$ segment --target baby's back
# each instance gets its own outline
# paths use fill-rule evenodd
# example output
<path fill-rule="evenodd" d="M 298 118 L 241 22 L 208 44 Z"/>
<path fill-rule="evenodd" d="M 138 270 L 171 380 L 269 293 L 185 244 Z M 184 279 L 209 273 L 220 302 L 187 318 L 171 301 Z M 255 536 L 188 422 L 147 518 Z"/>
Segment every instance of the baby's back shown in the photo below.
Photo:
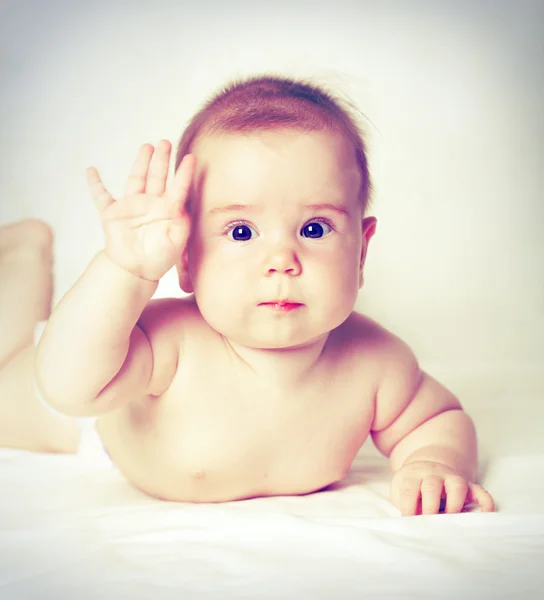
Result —
<path fill-rule="evenodd" d="M 260 496 L 301 494 L 317 490 L 343 478 L 368 435 L 374 414 L 374 403 L 380 365 L 373 350 L 388 333 L 372 321 L 356 313 L 329 336 L 317 361 L 309 372 L 295 382 L 284 381 L 280 376 L 256 374 L 202 318 L 192 298 L 167 302 L 159 317 L 149 320 L 146 331 L 152 343 L 154 359 L 162 361 L 165 375 L 172 369 L 171 383 L 160 394 L 130 401 L 117 410 L 99 418 L 98 428 L 108 452 L 118 467 L 134 485 L 157 497 L 177 501 L 216 502 Z"/>

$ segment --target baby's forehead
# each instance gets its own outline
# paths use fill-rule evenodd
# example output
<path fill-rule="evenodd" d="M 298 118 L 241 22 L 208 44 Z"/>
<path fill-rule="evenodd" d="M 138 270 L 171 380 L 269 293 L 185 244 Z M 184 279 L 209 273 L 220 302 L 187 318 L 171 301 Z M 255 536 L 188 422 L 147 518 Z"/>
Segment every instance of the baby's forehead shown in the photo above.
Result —
<path fill-rule="evenodd" d="M 284 154 L 290 151 L 302 150 L 326 153 L 344 158 L 352 154 L 353 147 L 345 136 L 337 131 L 321 130 L 303 131 L 285 128 L 287 129 L 260 130 L 241 132 L 220 131 L 201 135 L 193 143 L 191 152 L 198 157 L 205 158 L 212 156 L 225 158 L 244 151 L 251 152 L 258 148 L 268 150 L 271 156 Z"/>
<path fill-rule="evenodd" d="M 313 195 L 318 191 L 329 193 L 335 188 L 337 194 L 344 195 L 361 186 L 361 175 L 356 162 L 354 149 L 344 137 L 337 133 L 321 131 L 303 132 L 288 130 L 278 131 L 252 132 L 248 134 L 234 133 L 214 133 L 199 140 L 192 150 L 196 158 L 195 184 L 198 192 L 209 194 L 224 194 L 229 191 L 235 194 L 254 194 L 259 190 L 274 193 L 294 188 L 301 194 Z"/>

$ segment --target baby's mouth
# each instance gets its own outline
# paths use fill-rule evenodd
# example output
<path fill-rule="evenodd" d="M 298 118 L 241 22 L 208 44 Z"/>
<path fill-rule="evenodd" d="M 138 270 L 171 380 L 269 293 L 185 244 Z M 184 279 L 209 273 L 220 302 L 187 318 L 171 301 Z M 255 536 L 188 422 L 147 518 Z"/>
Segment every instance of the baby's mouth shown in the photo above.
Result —
<path fill-rule="evenodd" d="M 303 304 L 295 302 L 287 301 L 273 301 L 269 302 L 262 303 L 258 306 L 264 306 L 280 312 L 288 312 L 304 306 Z"/>

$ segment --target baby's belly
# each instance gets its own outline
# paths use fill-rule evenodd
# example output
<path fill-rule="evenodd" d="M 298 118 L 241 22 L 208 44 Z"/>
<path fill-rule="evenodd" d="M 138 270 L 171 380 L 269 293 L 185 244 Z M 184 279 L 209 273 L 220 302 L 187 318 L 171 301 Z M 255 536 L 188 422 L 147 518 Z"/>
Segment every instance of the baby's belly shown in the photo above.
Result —
<path fill-rule="evenodd" d="M 248 419 L 246 415 L 220 414 L 203 411 L 189 415 L 170 415 L 167 420 L 159 419 L 154 428 L 136 435 L 131 431 L 119 436 L 123 429 L 122 422 L 116 425 L 117 444 L 108 444 L 106 427 L 104 433 L 106 446 L 114 462 L 134 485 L 150 495 L 166 500 L 192 502 L 221 502 L 262 496 L 306 494 L 321 489 L 345 477 L 356 454 L 368 435 L 369 425 L 362 414 L 356 422 L 351 415 L 335 415 L 328 419 L 305 418 L 299 419 L 289 414 L 272 419 Z"/>
<path fill-rule="evenodd" d="M 204 449 L 198 444 L 184 443 L 182 449 L 173 447 L 165 448 L 162 454 L 158 454 L 156 468 L 151 467 L 144 475 L 140 487 L 149 494 L 170 500 L 193 502 L 218 502 L 262 496 L 306 494 L 315 491 L 343 478 L 349 469 L 356 453 L 356 448 L 325 448 L 317 446 L 293 444 L 287 439 L 281 438 L 273 441 L 278 444 L 277 450 L 264 444 L 265 439 L 250 445 L 235 439 L 210 444 Z"/>
<path fill-rule="evenodd" d="M 298 469 L 292 465 L 287 469 L 279 465 L 263 461 L 259 466 L 254 463 L 250 465 L 245 461 L 234 464 L 212 462 L 208 465 L 203 460 L 196 469 L 184 466 L 172 467 L 166 485 L 161 485 L 154 475 L 145 478 L 138 487 L 147 493 L 165 500 L 188 502 L 223 502 L 267 496 L 284 495 L 296 495 L 308 493 L 321 489 L 345 476 L 351 462 L 345 464 L 345 468 L 334 473 L 321 468 L 316 474 L 315 466 L 310 473 L 300 465 Z"/>

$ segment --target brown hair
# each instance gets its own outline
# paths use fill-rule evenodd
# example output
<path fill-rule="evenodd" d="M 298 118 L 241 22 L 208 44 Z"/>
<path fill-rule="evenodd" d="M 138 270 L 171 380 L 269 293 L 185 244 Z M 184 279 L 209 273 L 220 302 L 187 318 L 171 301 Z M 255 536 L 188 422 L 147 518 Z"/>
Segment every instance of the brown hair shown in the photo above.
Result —
<path fill-rule="evenodd" d="M 232 81 L 212 97 L 192 119 L 182 135 L 176 152 L 175 169 L 177 170 L 184 156 L 190 153 L 195 142 L 201 136 L 218 132 L 231 132 L 248 133 L 259 130 L 269 130 L 289 129 L 307 132 L 319 130 L 338 131 L 346 137 L 353 147 L 357 164 L 360 170 L 362 178 L 360 197 L 365 213 L 370 201 L 371 185 L 365 143 L 355 119 L 347 108 L 342 106 L 342 102 L 320 87 L 304 81 L 278 76 L 256 76 L 244 80 Z"/>

